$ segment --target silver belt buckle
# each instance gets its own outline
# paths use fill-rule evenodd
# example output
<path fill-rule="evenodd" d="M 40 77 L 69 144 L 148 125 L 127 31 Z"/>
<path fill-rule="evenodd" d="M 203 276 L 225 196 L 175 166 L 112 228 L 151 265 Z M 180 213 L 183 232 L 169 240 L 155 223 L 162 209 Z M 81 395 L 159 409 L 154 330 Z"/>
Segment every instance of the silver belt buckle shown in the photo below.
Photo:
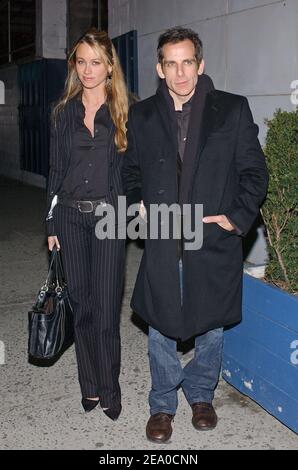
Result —
<path fill-rule="evenodd" d="M 82 210 L 80 206 L 80 200 L 78 203 L 78 210 L 83 213 L 91 213 L 93 210 L 93 202 L 91 201 L 81 201 L 83 204 L 88 203 L 90 204 L 91 208 L 90 210 Z"/>

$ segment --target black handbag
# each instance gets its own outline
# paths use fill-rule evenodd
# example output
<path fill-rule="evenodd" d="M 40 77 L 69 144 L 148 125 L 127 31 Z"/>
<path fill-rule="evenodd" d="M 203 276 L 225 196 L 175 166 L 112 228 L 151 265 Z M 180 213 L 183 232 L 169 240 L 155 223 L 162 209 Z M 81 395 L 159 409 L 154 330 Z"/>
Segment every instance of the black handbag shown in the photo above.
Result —
<path fill-rule="evenodd" d="M 72 344 L 74 339 L 73 318 L 73 312 L 67 290 L 65 278 L 62 265 L 60 252 L 54 248 L 51 254 L 50 265 L 46 281 L 39 291 L 36 302 L 32 308 L 28 313 L 28 318 L 29 322 L 28 327 L 29 331 L 28 348 L 29 359 L 43 359 L 52 360 L 58 358 L 64 350 Z"/>

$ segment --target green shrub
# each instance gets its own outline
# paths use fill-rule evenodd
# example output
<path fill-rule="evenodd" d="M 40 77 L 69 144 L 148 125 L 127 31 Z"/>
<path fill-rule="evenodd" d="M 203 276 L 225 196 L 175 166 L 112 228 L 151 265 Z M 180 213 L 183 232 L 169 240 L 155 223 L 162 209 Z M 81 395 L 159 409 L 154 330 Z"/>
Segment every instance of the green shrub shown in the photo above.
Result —
<path fill-rule="evenodd" d="M 266 270 L 266 278 L 291 292 L 298 292 L 298 110 L 291 112 L 286 112 L 278 109 L 271 120 L 267 120 L 268 129 L 264 151 L 266 158 L 270 176 L 268 195 L 262 210 L 262 215 L 266 224 L 270 256 L 270 260 Z"/>

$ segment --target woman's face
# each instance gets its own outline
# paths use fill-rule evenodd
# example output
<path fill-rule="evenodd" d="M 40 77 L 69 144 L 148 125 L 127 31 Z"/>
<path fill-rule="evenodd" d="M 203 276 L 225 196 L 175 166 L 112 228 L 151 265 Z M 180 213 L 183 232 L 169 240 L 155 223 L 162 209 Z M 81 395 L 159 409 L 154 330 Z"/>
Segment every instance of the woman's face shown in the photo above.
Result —
<path fill-rule="evenodd" d="M 92 47 L 85 43 L 79 45 L 76 51 L 76 64 L 75 64 L 78 77 L 82 84 L 86 88 L 91 89 L 99 87 L 104 87 L 106 81 L 107 75 L 111 73 L 112 67 L 105 64 L 102 57 L 99 52 L 95 51 Z"/>

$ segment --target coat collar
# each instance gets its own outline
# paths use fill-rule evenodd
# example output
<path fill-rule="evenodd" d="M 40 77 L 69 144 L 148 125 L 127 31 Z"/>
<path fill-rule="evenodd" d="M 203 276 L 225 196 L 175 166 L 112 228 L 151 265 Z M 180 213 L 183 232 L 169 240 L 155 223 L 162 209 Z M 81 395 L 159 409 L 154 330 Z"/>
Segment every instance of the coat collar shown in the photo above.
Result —
<path fill-rule="evenodd" d="M 200 76 L 192 100 L 191 106 L 192 106 L 186 145 L 184 155 L 184 159 L 185 165 L 183 165 L 179 198 L 180 202 L 187 202 L 189 197 L 189 191 L 192 186 L 192 182 L 200 161 L 204 147 L 211 132 L 216 131 L 224 123 L 227 111 L 220 99 L 220 93 L 215 90 L 211 78 L 205 74 Z M 165 81 L 163 80 L 155 96 L 155 103 L 161 118 L 162 126 L 166 134 L 167 142 L 171 146 L 173 154 L 176 157 L 178 151 L 177 138 L 177 123 L 174 110 L 174 103 L 168 91 Z"/>
<path fill-rule="evenodd" d="M 193 119 L 197 114 L 199 106 L 203 104 L 203 115 L 201 129 L 200 149 L 202 150 L 210 132 L 220 125 L 221 117 L 218 113 L 220 109 L 217 102 L 217 97 L 212 80 L 208 75 L 204 74 L 199 77 L 199 79 L 192 100 L 192 109 L 190 121 L 190 126 L 195 128 L 195 132 L 198 136 L 198 124 L 196 119 Z M 168 137 L 169 142 L 176 143 L 177 139 L 173 139 L 173 135 L 177 135 L 177 125 L 174 111 L 175 109 L 173 100 L 169 93 L 165 80 L 162 80 L 160 85 L 157 90 L 155 97 L 155 104 L 160 115 L 163 127 Z M 175 145 L 175 150 L 177 150 L 177 145 Z"/>

